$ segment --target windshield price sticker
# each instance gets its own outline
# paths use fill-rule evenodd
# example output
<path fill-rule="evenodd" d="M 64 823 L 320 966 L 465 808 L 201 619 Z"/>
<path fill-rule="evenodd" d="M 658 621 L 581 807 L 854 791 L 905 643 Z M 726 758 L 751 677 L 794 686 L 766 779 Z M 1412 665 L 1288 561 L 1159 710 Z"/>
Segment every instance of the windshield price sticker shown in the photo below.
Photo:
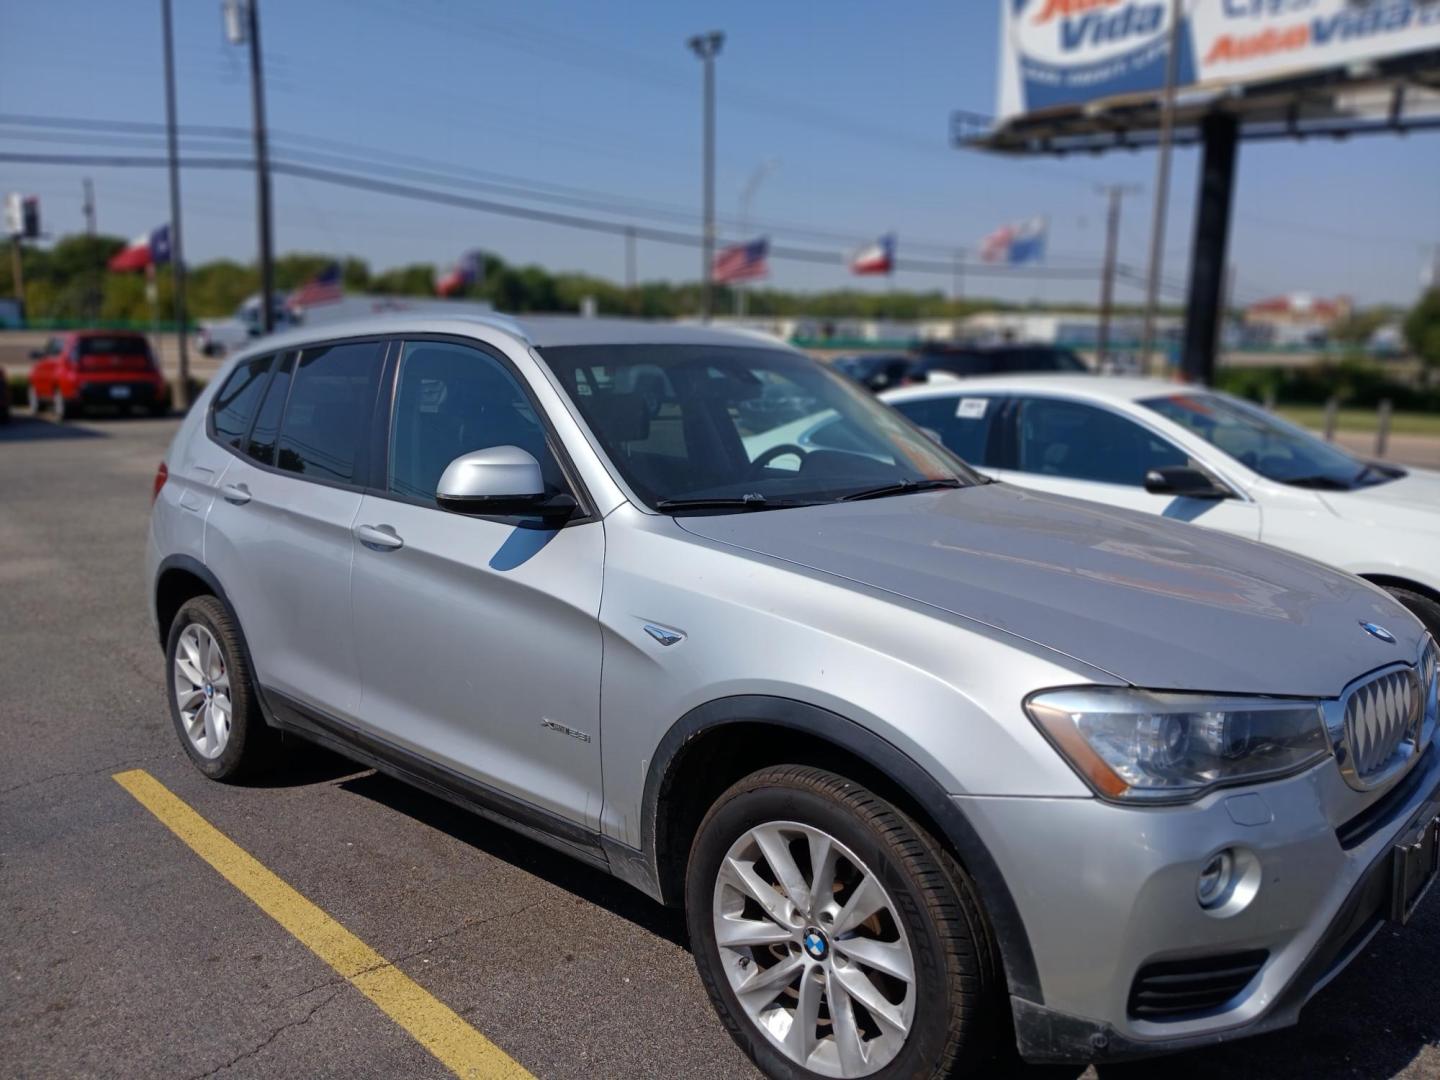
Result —
<path fill-rule="evenodd" d="M 985 416 L 989 400 L 985 398 L 961 398 L 958 403 L 956 414 L 957 418 L 970 419 L 979 419 Z"/>

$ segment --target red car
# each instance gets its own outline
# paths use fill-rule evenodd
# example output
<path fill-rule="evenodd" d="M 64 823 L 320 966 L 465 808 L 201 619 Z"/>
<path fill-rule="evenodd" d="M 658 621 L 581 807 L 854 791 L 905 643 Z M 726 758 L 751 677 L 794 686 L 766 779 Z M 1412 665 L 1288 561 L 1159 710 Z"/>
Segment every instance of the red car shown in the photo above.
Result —
<path fill-rule="evenodd" d="M 155 360 L 147 340 L 143 334 L 120 331 L 77 331 L 50 340 L 44 348 L 31 354 L 35 361 L 30 372 L 29 403 L 34 413 L 51 406 L 60 422 L 80 415 L 92 407 L 102 406 L 144 410 L 155 416 L 170 412 L 170 389 Z"/>

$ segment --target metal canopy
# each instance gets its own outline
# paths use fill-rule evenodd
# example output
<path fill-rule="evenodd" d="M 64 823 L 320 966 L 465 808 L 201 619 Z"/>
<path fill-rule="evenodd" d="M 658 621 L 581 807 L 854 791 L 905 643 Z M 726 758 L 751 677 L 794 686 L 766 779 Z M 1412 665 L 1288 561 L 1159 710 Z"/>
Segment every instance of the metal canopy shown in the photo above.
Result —
<path fill-rule="evenodd" d="M 1241 140 L 1332 138 L 1440 129 L 1440 49 L 1257 83 L 1186 87 L 1176 94 L 1173 139 L 1179 145 L 1202 143 L 1205 118 L 1223 113 L 1236 119 Z M 951 113 L 951 139 L 956 146 L 1011 154 L 1056 155 L 1150 148 L 1157 143 L 1163 97 L 1154 91 L 1034 111 L 996 125 L 992 118 L 962 111 Z"/>

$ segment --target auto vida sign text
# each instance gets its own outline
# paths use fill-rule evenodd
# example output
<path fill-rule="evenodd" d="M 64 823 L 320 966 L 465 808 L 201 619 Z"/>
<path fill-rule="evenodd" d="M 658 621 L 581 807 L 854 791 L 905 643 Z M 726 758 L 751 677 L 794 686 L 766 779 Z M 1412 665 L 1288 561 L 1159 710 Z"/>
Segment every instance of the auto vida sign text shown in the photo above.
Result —
<path fill-rule="evenodd" d="M 1182 87 L 1256 81 L 1440 47 L 1440 0 L 1183 0 L 1176 84 Z M 1044 108 L 1159 90 L 1164 84 L 1171 0 L 1002 0 L 999 112 L 1002 119 Z"/>

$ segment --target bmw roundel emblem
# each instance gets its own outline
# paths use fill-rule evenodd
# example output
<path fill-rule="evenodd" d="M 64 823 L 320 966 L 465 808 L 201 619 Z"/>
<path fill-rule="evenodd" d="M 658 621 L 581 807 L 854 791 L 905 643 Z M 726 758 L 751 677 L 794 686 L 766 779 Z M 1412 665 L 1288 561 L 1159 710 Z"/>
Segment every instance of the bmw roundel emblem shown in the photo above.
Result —
<path fill-rule="evenodd" d="M 805 931 L 802 941 L 803 948 L 810 957 L 816 960 L 824 960 L 828 953 L 828 942 L 822 932 L 812 927 Z"/>
<path fill-rule="evenodd" d="M 1370 635 L 1384 642 L 1391 644 L 1396 643 L 1396 639 L 1393 634 L 1383 627 L 1371 622 L 1361 621 L 1360 626 Z"/>

